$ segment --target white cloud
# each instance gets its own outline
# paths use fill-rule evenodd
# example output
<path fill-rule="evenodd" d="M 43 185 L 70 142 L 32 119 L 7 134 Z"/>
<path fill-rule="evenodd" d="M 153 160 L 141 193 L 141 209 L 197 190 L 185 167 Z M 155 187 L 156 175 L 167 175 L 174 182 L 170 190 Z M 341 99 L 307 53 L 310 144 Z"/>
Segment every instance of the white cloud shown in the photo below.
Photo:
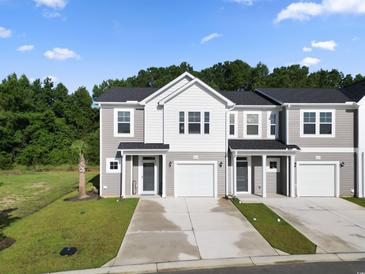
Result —
<path fill-rule="evenodd" d="M 326 50 L 335 51 L 335 49 L 337 46 L 336 42 L 332 40 L 328 41 L 313 41 L 312 40 L 311 45 L 313 48 L 317 48 Z"/>
<path fill-rule="evenodd" d="M 34 49 L 34 45 L 23 45 L 19 47 L 18 46 L 17 51 L 21 52 L 25 52 L 32 51 Z"/>
<path fill-rule="evenodd" d="M 12 33 L 12 31 L 11 30 L 4 27 L 1 27 L 0 25 L 0 38 L 7 38 L 11 37 Z"/>
<path fill-rule="evenodd" d="M 331 14 L 365 14 L 365 0 L 322 0 L 321 3 L 309 2 L 296 2 L 291 4 L 284 9 L 280 11 L 275 20 L 276 23 L 286 20 L 290 19 L 303 21 L 304 20 L 308 20 L 313 17 L 322 15 Z"/>
<path fill-rule="evenodd" d="M 54 12 L 44 11 L 43 14 L 44 17 L 47 18 L 51 19 L 55 18 L 59 18 L 62 17 L 62 14 L 58 12 Z"/>
<path fill-rule="evenodd" d="M 216 39 L 222 37 L 222 35 L 218 33 L 212 33 L 206 36 L 201 39 L 201 44 L 204 44 L 214 39 Z"/>
<path fill-rule="evenodd" d="M 312 48 L 310 47 L 303 47 L 302 51 L 303 49 L 303 52 L 311 52 L 312 50 Z"/>
<path fill-rule="evenodd" d="M 254 1 L 255 0 L 230 0 L 230 2 L 234 2 L 234 3 L 246 5 L 250 6 L 253 5 Z"/>
<path fill-rule="evenodd" d="M 58 9 L 62 9 L 66 6 L 68 1 L 66 0 L 34 0 L 37 6 L 44 6 L 49 8 Z"/>
<path fill-rule="evenodd" d="M 316 65 L 320 62 L 320 59 L 311 57 L 308 57 L 304 58 L 301 62 L 301 64 L 304 66 L 309 66 L 307 67 L 311 66 Z"/>
<path fill-rule="evenodd" d="M 54 60 L 58 60 L 75 59 L 79 59 L 80 57 L 80 55 L 73 51 L 69 49 L 65 48 L 54 48 L 51 50 L 49 50 L 44 53 L 44 55 L 47 59 Z"/>

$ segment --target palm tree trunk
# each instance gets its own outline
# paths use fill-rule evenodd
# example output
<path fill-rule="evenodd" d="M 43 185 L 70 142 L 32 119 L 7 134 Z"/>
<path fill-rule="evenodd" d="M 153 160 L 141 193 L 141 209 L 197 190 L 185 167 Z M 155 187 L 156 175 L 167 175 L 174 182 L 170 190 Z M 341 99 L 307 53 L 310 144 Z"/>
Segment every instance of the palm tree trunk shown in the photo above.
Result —
<path fill-rule="evenodd" d="M 79 197 L 82 198 L 87 197 L 86 190 L 85 174 L 86 172 L 86 162 L 83 153 L 80 153 L 79 164 Z"/>

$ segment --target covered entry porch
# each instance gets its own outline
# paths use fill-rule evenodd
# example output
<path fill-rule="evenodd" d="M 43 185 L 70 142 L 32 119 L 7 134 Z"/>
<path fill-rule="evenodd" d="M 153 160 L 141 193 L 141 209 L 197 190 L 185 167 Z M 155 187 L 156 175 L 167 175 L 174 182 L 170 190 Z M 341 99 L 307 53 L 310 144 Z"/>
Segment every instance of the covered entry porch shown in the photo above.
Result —
<path fill-rule="evenodd" d="M 170 145 L 157 143 L 147 143 L 131 142 L 129 143 L 120 143 L 118 149 L 121 155 L 121 193 L 123 197 L 134 196 L 157 196 L 166 197 L 166 154 Z"/>
<path fill-rule="evenodd" d="M 278 194 L 293 197 L 295 196 L 295 162 L 296 152 L 300 149 L 296 146 L 290 145 L 286 145 L 280 141 L 276 140 L 229 140 L 229 152 L 230 194 L 234 196 L 248 194 L 254 194 L 263 197 L 272 196 Z"/>

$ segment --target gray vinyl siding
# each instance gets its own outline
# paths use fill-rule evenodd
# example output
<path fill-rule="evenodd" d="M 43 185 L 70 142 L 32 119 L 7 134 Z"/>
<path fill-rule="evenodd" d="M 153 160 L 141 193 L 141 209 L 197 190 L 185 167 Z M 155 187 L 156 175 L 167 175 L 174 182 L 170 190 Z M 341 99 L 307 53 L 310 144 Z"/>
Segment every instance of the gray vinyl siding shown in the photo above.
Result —
<path fill-rule="evenodd" d="M 130 194 L 131 196 L 131 178 L 132 174 L 131 173 L 132 157 L 130 156 L 126 156 L 126 172 L 125 177 L 126 181 L 125 188 L 125 195 L 129 196 Z"/>
<path fill-rule="evenodd" d="M 206 152 L 168 152 L 166 155 L 166 192 L 167 196 L 174 196 L 174 161 L 209 161 L 224 162 L 222 167 L 217 166 L 217 192 L 219 196 L 225 195 L 225 153 L 216 152 L 212 153 Z M 197 160 L 193 159 L 194 155 L 196 155 L 200 158 Z M 173 164 L 169 167 L 170 162 Z"/>
<path fill-rule="evenodd" d="M 351 196 L 354 194 L 353 191 L 355 188 L 355 161 L 356 153 L 307 153 L 301 152 L 296 154 L 296 161 L 337 161 L 344 162 L 344 166 L 340 168 L 340 196 Z M 316 156 L 320 156 L 322 160 L 316 160 Z"/>
<path fill-rule="evenodd" d="M 283 110 L 279 112 L 279 139 L 286 143 L 286 132 L 287 131 L 286 127 L 287 111 L 284 107 Z"/>
<path fill-rule="evenodd" d="M 317 138 L 313 137 L 300 137 L 300 109 L 289 109 L 289 143 L 297 145 L 300 147 L 354 147 L 355 143 L 355 130 L 356 126 L 355 123 L 356 121 L 355 116 L 356 110 L 349 110 L 338 108 L 336 109 L 330 106 L 322 109 L 335 109 L 335 133 L 335 137 L 324 138 L 322 137 Z"/>
<path fill-rule="evenodd" d="M 102 120 L 101 121 L 100 129 L 101 133 L 101 147 L 102 151 L 101 160 L 101 168 L 102 172 L 101 177 L 102 192 L 103 196 L 119 196 L 121 192 L 120 188 L 122 175 L 121 173 L 116 174 L 106 173 L 106 158 L 120 158 L 120 155 L 117 151 L 119 143 L 124 141 L 125 142 L 135 141 L 136 142 L 143 142 L 144 138 L 144 109 L 135 109 L 134 116 L 134 137 L 114 137 L 114 107 L 102 107 L 100 110 Z M 126 171 L 126 175 L 131 171 L 127 167 Z M 125 181 L 130 182 L 130 178 Z"/>
<path fill-rule="evenodd" d="M 251 175 L 252 181 L 252 187 L 251 187 L 253 194 L 262 195 L 262 157 L 258 156 L 252 156 L 251 162 L 252 168 L 251 166 L 252 177 Z"/>

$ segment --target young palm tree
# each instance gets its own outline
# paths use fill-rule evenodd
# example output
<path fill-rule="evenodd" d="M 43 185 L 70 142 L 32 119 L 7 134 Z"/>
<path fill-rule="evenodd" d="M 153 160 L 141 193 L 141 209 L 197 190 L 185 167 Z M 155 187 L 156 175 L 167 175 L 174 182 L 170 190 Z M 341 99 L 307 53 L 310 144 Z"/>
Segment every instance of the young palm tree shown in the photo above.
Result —
<path fill-rule="evenodd" d="M 86 182 L 85 178 L 86 168 L 86 163 L 85 154 L 87 150 L 88 146 L 85 142 L 81 140 L 78 140 L 73 143 L 71 147 L 74 152 L 78 154 L 79 162 L 79 197 L 80 199 L 88 197 L 86 193 Z"/>

